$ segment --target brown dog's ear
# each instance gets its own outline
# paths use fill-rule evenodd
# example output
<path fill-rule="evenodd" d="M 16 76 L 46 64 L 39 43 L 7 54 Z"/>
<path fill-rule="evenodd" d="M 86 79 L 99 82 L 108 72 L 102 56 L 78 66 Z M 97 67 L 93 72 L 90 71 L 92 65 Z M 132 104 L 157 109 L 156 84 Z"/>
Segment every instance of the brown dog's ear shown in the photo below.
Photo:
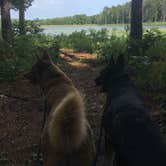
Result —
<path fill-rule="evenodd" d="M 52 61 L 51 58 L 46 50 L 44 50 L 43 53 L 42 61 L 52 62 L 50 61 Z"/>

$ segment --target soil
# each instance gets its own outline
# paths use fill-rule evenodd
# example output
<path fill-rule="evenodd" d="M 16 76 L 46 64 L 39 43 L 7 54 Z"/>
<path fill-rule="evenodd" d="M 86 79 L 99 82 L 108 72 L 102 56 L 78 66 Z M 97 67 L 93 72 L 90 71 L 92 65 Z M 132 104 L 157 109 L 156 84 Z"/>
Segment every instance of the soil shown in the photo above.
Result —
<path fill-rule="evenodd" d="M 40 165 L 37 158 L 37 154 L 39 149 L 40 138 L 42 130 L 42 122 L 44 110 L 44 101 L 41 92 L 39 88 L 34 86 L 27 80 L 23 77 L 19 77 L 15 82 L 9 83 L 1 83 L 0 86 L 0 166 L 25 166 Z M 76 53 L 71 50 L 67 50 L 63 49 L 61 52 L 60 57 L 63 63 L 59 64 L 60 68 L 70 77 L 75 85 L 80 91 L 84 97 L 86 105 L 87 116 L 90 123 L 94 132 L 95 138 L 97 140 L 99 133 L 100 125 L 100 121 L 104 105 L 105 100 L 105 96 L 100 93 L 100 89 L 96 86 L 94 80 L 98 75 L 103 65 L 99 65 L 93 55 L 86 53 Z"/>
<path fill-rule="evenodd" d="M 22 77 L 11 83 L 1 83 L 0 86 L 0 166 L 16 166 L 37 165 L 35 160 L 37 160 L 38 146 L 39 145 L 42 128 L 42 121 L 44 109 L 44 103 L 42 97 L 41 92 L 39 88 L 34 86 L 27 80 L 23 77 Z M 98 65 L 96 65 L 96 60 L 94 56 L 90 54 L 86 53 L 75 53 L 70 50 L 61 50 L 61 54 L 60 56 L 63 62 L 59 64 L 61 68 L 72 80 L 75 85 L 80 91 L 84 97 L 85 102 L 86 104 L 87 116 L 92 127 L 94 131 L 95 138 L 97 138 L 99 132 L 100 120 L 101 115 L 103 110 L 104 96 L 100 94 L 100 90 L 95 85 L 94 80 L 97 76 L 99 72 L 101 67 Z"/>

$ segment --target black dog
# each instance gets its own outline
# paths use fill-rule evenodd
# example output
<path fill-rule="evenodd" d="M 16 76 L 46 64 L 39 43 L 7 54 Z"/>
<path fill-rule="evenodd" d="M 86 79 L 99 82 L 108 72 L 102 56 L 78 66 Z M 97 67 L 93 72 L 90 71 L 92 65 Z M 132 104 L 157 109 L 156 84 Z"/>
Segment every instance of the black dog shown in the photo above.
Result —
<path fill-rule="evenodd" d="M 151 120 L 150 111 L 145 107 L 143 102 L 132 82 L 129 78 L 124 69 L 124 60 L 123 56 L 119 56 L 116 63 L 113 63 L 109 65 L 102 71 L 100 76 L 96 80 L 96 84 L 102 86 L 102 90 L 107 93 L 107 97 L 106 108 L 103 117 L 103 125 L 106 133 L 109 137 L 111 139 L 111 143 L 115 152 L 115 165 L 118 166 L 166 166 L 166 151 L 165 146 L 162 140 L 158 126 Z"/>

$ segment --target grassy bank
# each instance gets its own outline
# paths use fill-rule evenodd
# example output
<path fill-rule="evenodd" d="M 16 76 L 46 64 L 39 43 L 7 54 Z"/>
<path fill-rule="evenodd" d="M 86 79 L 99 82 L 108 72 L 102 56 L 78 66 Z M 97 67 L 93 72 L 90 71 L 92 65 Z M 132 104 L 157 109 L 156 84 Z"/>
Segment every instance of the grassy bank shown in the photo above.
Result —
<path fill-rule="evenodd" d="M 166 22 L 144 22 L 143 25 L 152 26 L 159 26 L 166 25 Z"/>

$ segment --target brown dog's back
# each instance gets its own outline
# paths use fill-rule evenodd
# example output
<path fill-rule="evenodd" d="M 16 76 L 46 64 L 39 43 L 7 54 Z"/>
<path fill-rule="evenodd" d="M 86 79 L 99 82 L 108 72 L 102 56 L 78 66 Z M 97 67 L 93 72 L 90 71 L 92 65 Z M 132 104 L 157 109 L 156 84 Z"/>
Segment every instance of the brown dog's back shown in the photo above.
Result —
<path fill-rule="evenodd" d="M 30 74 L 32 82 L 41 86 L 44 91 L 46 98 L 49 111 L 50 112 L 48 116 L 47 121 L 45 125 L 42 137 L 42 147 L 44 160 L 44 166 L 90 166 L 92 163 L 94 155 L 94 147 L 92 134 L 91 129 L 86 119 L 84 102 L 80 94 L 71 81 L 47 56 L 43 56 L 45 57 L 37 63 L 32 69 Z"/>
<path fill-rule="evenodd" d="M 86 122 L 85 114 L 84 109 L 84 105 L 82 99 L 79 94 L 80 93 L 75 92 L 73 93 L 69 93 L 61 102 L 57 107 L 53 108 L 54 110 L 51 115 L 50 121 L 48 125 L 48 130 L 50 142 L 58 151 L 66 152 L 75 150 L 79 148 L 87 135 Z"/>

